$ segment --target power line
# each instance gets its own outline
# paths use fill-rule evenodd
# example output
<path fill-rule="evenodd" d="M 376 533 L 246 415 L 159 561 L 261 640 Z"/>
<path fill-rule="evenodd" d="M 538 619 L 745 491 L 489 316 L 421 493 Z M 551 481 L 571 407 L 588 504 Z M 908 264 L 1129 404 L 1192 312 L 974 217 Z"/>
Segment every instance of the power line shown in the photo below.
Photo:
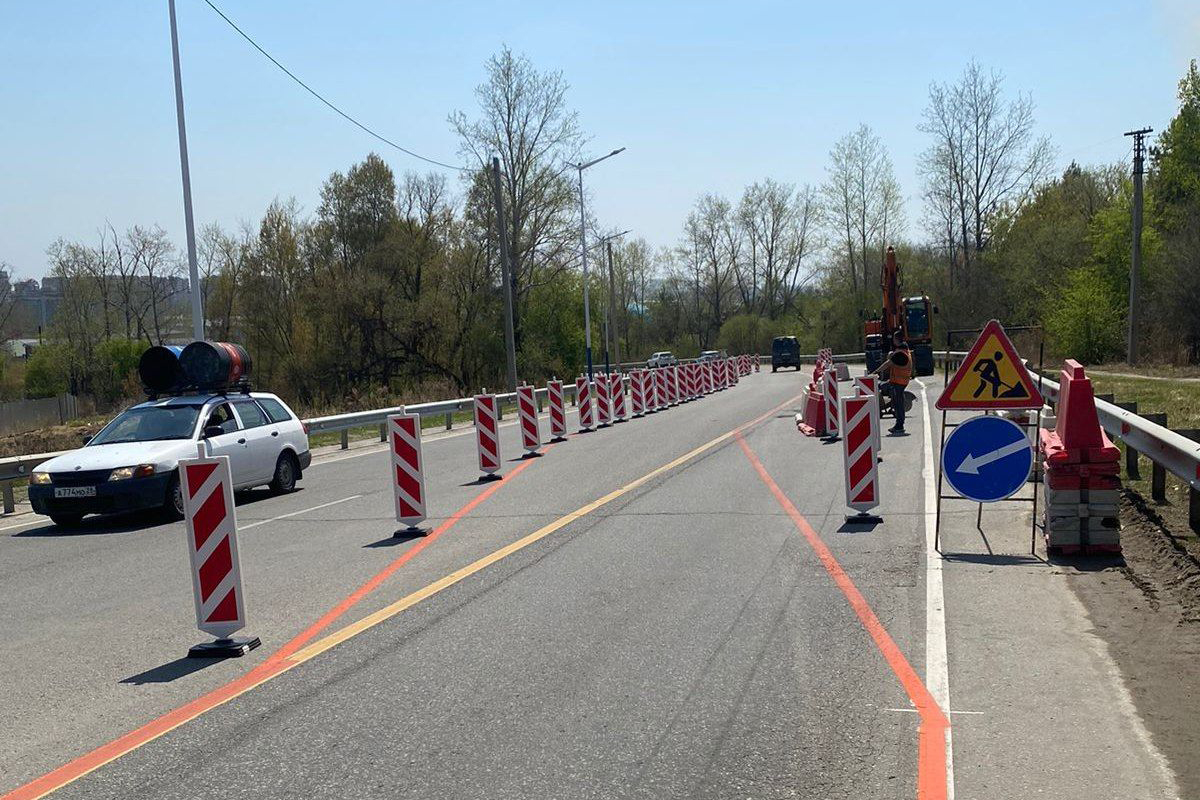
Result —
<path fill-rule="evenodd" d="M 203 0 L 206 4 L 243 38 L 261 54 L 296 83 L 326 106 L 349 122 L 376 139 L 412 157 L 445 168 L 465 172 L 475 172 L 470 168 L 446 163 L 421 155 L 398 144 L 360 122 L 327 99 L 307 84 L 269 53 L 235 23 L 210 0 Z"/>

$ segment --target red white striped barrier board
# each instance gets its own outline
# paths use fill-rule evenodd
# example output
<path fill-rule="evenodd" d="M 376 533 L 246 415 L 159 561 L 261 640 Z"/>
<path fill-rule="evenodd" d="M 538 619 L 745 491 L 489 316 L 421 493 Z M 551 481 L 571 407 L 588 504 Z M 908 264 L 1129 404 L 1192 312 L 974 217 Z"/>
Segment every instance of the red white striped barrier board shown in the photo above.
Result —
<path fill-rule="evenodd" d="M 245 627 L 246 617 L 237 543 L 237 526 L 230 467 L 228 455 L 180 460 L 179 466 L 197 623 L 198 629 L 216 637 L 216 641 L 195 646 L 189 652 L 189 656 L 239 656 L 260 645 L 258 638 L 231 640 L 231 635 Z"/>
<path fill-rule="evenodd" d="M 666 401 L 669 406 L 674 406 L 679 403 L 678 384 L 678 374 L 676 366 L 670 365 L 665 368 Z"/>
<path fill-rule="evenodd" d="M 594 429 L 591 389 L 590 383 L 586 376 L 581 375 L 576 380 L 576 393 L 580 430 L 585 431 L 590 431 Z"/>
<path fill-rule="evenodd" d="M 705 361 L 702 366 L 702 389 L 704 394 L 711 394 L 714 389 L 714 366 L 712 361 Z"/>
<path fill-rule="evenodd" d="M 753 356 L 753 370 L 756 374 L 760 371 L 761 359 L 757 354 Z"/>
<path fill-rule="evenodd" d="M 404 413 L 388 417 L 388 437 L 391 448 L 391 460 L 396 520 L 408 528 L 407 533 L 412 533 L 426 517 L 426 500 L 421 449 L 421 423 L 419 414 Z"/>
<path fill-rule="evenodd" d="M 697 398 L 695 375 L 696 376 L 696 363 L 688 363 L 683 370 L 683 377 L 684 395 L 690 401 Z"/>
<path fill-rule="evenodd" d="M 878 377 L 874 375 L 853 377 L 853 385 L 855 396 L 866 396 L 878 398 Z M 881 421 L 878 417 L 879 407 L 878 401 L 873 409 L 876 416 L 874 431 L 875 435 L 875 447 L 878 454 L 882 449 L 881 432 Z"/>
<path fill-rule="evenodd" d="M 538 414 L 534 388 L 529 385 L 519 385 L 517 389 L 518 420 L 521 430 L 522 445 L 529 455 L 537 454 L 541 446 L 541 438 Z"/>
<path fill-rule="evenodd" d="M 833 439 L 841 437 L 841 429 L 839 423 L 839 410 L 838 383 L 835 369 L 831 367 L 825 371 L 823 385 L 826 418 L 825 427 L 828 436 Z"/>
<path fill-rule="evenodd" d="M 727 372 L 727 362 L 723 359 L 718 359 L 714 362 L 716 367 L 717 379 L 717 388 L 724 390 L 729 384 Z"/>
<path fill-rule="evenodd" d="M 501 465 L 500 446 L 498 431 L 499 420 L 497 398 L 492 394 L 482 394 L 474 396 L 474 419 L 477 437 L 478 465 L 484 480 L 494 478 Z"/>
<path fill-rule="evenodd" d="M 560 380 L 554 379 L 547 382 L 547 392 L 549 416 L 550 436 L 552 441 L 562 440 L 566 434 L 566 412 L 564 398 L 563 386 Z"/>
<path fill-rule="evenodd" d="M 614 423 L 620 423 L 626 421 L 627 416 L 626 397 L 624 382 L 624 377 L 620 372 L 610 373 L 610 392 L 613 405 L 613 413 Z"/>
<path fill-rule="evenodd" d="M 607 374 L 603 372 L 595 373 L 593 381 L 593 390 L 595 397 L 597 423 L 598 427 L 608 427 L 612 421 L 612 412 L 609 379 Z"/>
<path fill-rule="evenodd" d="M 739 372 L 737 367 L 737 363 L 735 359 L 728 359 L 728 370 L 729 380 L 731 385 L 736 385 L 739 380 Z"/>
<path fill-rule="evenodd" d="M 859 513 L 855 516 L 846 519 L 865 521 L 873 518 L 865 513 L 879 505 L 879 490 L 876 447 L 878 422 L 877 396 L 847 396 L 840 399 L 840 410 L 844 428 L 843 443 L 846 477 L 846 503 L 849 508 Z"/>
<path fill-rule="evenodd" d="M 634 369 L 629 373 L 630 381 L 630 390 L 631 412 L 633 417 L 642 417 L 645 413 L 645 396 L 644 391 L 645 375 L 645 371 L 641 369 Z"/>
<path fill-rule="evenodd" d="M 668 408 L 667 389 L 667 374 L 665 368 L 657 368 L 655 371 L 655 387 L 656 409 L 661 410 Z"/>

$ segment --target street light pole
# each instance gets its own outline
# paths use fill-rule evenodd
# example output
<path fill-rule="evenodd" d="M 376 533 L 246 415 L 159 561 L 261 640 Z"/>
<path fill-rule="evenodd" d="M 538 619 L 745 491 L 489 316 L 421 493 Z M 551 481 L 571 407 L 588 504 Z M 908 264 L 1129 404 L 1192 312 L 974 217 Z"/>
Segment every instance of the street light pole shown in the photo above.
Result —
<path fill-rule="evenodd" d="M 178 134 L 184 205 L 186 239 L 191 289 L 192 322 L 193 338 L 202 341 L 205 337 L 202 292 L 199 278 L 196 248 L 188 155 L 187 147 L 179 50 L 176 17 L 175 0 L 168 0 L 172 51 Z"/>
<path fill-rule="evenodd" d="M 613 151 L 606 155 L 587 162 L 581 162 L 575 165 L 578 173 L 579 206 L 580 214 L 580 240 L 583 280 L 586 370 L 587 378 L 590 383 L 593 372 L 593 366 L 590 321 L 589 279 L 587 255 L 585 205 L 582 178 L 583 171 L 592 166 L 623 151 L 623 147 Z"/>

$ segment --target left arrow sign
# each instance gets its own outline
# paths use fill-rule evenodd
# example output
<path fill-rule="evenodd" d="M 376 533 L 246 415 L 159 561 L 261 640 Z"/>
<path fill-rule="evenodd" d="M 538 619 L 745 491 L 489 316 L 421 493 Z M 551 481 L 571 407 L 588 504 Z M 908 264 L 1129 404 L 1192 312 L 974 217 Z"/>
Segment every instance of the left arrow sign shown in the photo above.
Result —
<path fill-rule="evenodd" d="M 990 452 L 976 456 L 970 455 L 963 459 L 956 471 L 967 474 L 977 475 L 980 467 L 994 462 L 1006 457 L 1028 450 L 1031 446 L 1028 440 L 1021 438 Z"/>

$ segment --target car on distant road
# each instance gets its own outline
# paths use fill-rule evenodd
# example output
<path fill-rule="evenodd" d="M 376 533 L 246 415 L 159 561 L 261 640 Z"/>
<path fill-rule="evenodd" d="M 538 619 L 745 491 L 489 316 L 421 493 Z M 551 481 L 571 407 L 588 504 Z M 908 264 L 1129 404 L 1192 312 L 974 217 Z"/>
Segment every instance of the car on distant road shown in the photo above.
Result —
<path fill-rule="evenodd" d="M 240 490 L 268 484 L 275 493 L 290 492 L 312 461 L 305 427 L 290 408 L 273 393 L 225 393 L 175 396 L 144 402 L 123 411 L 80 448 L 40 464 L 31 474 L 29 496 L 34 512 L 47 515 L 58 525 L 70 528 L 87 515 L 161 508 L 172 519 L 182 516 L 183 508 L 178 471 L 178 460 L 197 456 L 201 445 L 208 456 L 227 455 L 230 461 L 234 489 Z"/>
<path fill-rule="evenodd" d="M 721 351 L 715 350 L 706 350 L 701 352 L 697 358 L 697 362 L 704 362 L 717 360 L 722 357 Z"/>
<path fill-rule="evenodd" d="M 781 367 L 792 366 L 799 372 L 801 365 L 800 350 L 797 338 L 793 336 L 780 336 L 774 338 L 772 342 L 772 354 L 771 361 L 772 373 Z"/>
<path fill-rule="evenodd" d="M 671 366 L 678 363 L 678 359 L 669 351 L 660 351 L 652 354 L 647 361 L 647 367 L 651 368 L 658 367 Z"/>

